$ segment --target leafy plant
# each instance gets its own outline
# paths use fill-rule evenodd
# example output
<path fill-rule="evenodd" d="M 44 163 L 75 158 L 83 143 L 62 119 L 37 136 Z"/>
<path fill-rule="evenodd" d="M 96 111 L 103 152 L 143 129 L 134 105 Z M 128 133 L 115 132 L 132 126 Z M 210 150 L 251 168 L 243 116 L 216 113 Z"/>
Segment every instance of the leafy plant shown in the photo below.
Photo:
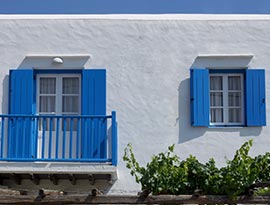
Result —
<path fill-rule="evenodd" d="M 195 190 L 199 190 L 205 194 L 212 194 L 227 195 L 231 197 L 246 193 L 249 187 L 256 182 L 270 181 L 270 154 L 260 155 L 253 158 L 248 155 L 250 149 L 252 145 L 252 139 L 242 145 L 239 150 L 237 150 L 233 159 L 226 162 L 226 166 L 219 168 L 216 167 L 215 160 L 211 159 L 205 164 L 199 162 L 196 157 L 191 155 L 185 160 L 180 160 L 178 156 L 173 153 L 174 149 L 174 145 L 168 147 L 168 151 L 153 156 L 151 161 L 144 167 L 141 167 L 137 161 L 134 155 L 131 144 L 128 144 L 125 150 L 123 159 L 126 163 L 127 168 L 130 169 L 131 175 L 135 176 L 136 182 L 142 185 L 141 186 L 142 190 L 146 190 L 155 195 L 160 194 L 193 194 Z"/>

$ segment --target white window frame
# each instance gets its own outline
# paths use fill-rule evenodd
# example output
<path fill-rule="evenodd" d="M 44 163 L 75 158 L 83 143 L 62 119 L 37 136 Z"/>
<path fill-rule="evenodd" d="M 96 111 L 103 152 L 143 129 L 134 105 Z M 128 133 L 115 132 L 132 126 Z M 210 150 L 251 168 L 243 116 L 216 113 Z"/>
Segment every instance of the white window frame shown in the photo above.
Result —
<path fill-rule="evenodd" d="M 37 92 L 36 99 L 36 106 L 37 112 L 38 114 L 61 115 L 81 115 L 81 75 L 79 74 L 37 74 L 37 85 L 36 94 Z M 77 77 L 79 80 L 79 84 L 78 103 L 78 113 L 66 113 L 68 112 L 63 113 L 62 110 L 62 97 L 65 96 L 62 92 L 62 82 L 64 77 Z M 55 112 L 47 113 L 49 112 L 40 112 L 39 104 L 40 94 L 40 78 L 56 78 L 56 91 L 55 98 L 56 96 L 55 108 Z M 65 94 L 67 95 L 70 96 L 73 94 Z M 49 94 L 47 95 L 51 95 L 53 94 Z"/>
<path fill-rule="evenodd" d="M 240 73 L 216 73 L 214 74 L 210 73 L 209 76 L 209 84 L 211 76 L 217 76 L 222 77 L 223 91 L 222 89 L 223 97 L 223 106 L 219 106 L 223 108 L 223 122 L 217 122 L 215 123 L 211 122 L 211 108 L 217 108 L 217 106 L 211 106 L 211 99 L 209 99 L 209 103 L 210 101 L 209 109 L 209 124 L 213 126 L 242 126 L 245 124 L 244 115 L 245 108 L 244 107 L 244 100 L 245 96 L 244 89 L 244 74 Z M 241 91 L 241 102 L 240 106 L 241 110 L 240 122 L 235 123 L 229 122 L 229 108 L 231 108 L 228 104 L 228 93 L 233 91 L 229 91 L 228 88 L 228 77 L 230 77 L 231 76 L 235 76 L 240 77 L 241 81 L 241 88 L 240 93 Z M 209 98 L 210 98 L 211 93 L 210 86 L 209 87 Z"/>

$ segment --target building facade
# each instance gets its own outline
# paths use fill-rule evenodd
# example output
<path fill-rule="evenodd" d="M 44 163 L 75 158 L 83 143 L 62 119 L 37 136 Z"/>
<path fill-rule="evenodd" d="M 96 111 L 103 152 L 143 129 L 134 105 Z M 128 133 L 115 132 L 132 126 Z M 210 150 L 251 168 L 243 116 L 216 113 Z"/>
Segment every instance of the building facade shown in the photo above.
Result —
<path fill-rule="evenodd" d="M 1 113 L 1 155 L 0 172 L 3 186 L 35 189 L 42 187 L 67 191 L 83 191 L 95 187 L 108 194 L 137 192 L 140 188 L 131 176 L 122 159 L 124 147 L 131 142 L 138 161 L 143 165 L 149 161 L 152 155 L 166 150 L 169 145 L 175 144 L 175 151 L 183 160 L 191 154 L 203 162 L 212 157 L 216 160 L 218 166 L 222 166 L 246 140 L 253 139 L 254 143 L 251 154 L 259 154 L 269 151 L 269 77 L 270 17 L 265 15 L 180 15 L 85 15 L 63 16 L 59 15 L 17 16 L 0 16 L 0 78 L 1 82 L 0 96 L 2 100 Z"/>

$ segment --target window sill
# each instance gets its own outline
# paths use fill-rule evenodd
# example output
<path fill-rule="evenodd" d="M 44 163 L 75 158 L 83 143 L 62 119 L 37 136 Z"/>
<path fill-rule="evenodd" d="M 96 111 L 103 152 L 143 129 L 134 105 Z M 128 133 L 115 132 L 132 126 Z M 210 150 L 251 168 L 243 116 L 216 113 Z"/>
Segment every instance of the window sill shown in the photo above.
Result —
<path fill-rule="evenodd" d="M 234 129 L 245 128 L 246 126 L 245 125 L 241 125 L 229 126 L 217 126 L 211 125 L 209 126 L 208 127 L 208 128 L 215 129 L 215 128 L 218 129 L 222 128 L 223 129 L 228 129 L 233 128 Z"/>

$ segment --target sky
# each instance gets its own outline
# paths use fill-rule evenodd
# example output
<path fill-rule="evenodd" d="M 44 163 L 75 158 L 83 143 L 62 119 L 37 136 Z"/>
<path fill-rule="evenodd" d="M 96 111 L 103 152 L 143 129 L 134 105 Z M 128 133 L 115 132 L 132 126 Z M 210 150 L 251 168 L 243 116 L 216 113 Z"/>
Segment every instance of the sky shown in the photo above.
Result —
<path fill-rule="evenodd" d="M 0 14 L 159 14 L 180 13 L 225 14 L 270 14 L 270 0 L 0 0 Z"/>

